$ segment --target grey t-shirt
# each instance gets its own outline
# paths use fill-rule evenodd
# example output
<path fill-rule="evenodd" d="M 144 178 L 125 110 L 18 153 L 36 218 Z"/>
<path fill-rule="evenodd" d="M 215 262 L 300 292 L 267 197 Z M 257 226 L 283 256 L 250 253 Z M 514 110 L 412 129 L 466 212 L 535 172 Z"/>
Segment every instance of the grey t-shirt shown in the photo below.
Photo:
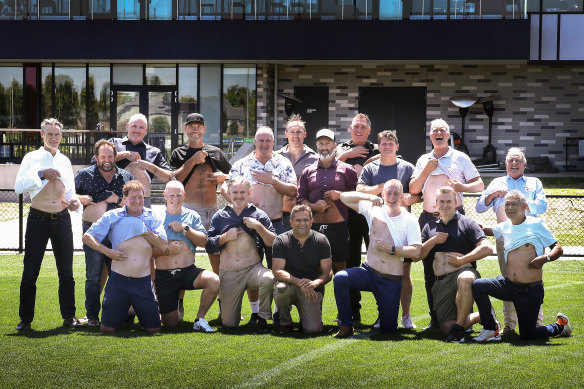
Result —
<path fill-rule="evenodd" d="M 363 184 L 368 186 L 372 186 L 387 182 L 390 179 L 399 179 L 403 186 L 403 193 L 409 193 L 409 183 L 414 170 L 414 166 L 408 162 L 398 158 L 396 164 L 387 166 L 381 165 L 379 159 L 363 167 L 361 174 L 358 180 L 358 184 Z"/>

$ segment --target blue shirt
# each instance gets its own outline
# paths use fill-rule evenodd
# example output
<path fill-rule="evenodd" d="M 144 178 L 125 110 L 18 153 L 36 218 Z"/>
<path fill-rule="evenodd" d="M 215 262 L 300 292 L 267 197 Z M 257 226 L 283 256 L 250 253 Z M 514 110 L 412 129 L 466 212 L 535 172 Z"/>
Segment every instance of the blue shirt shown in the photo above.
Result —
<path fill-rule="evenodd" d="M 125 183 L 134 179 L 133 175 L 123 169 L 115 168 L 116 172 L 109 183 L 106 181 L 96 165 L 90 165 L 92 166 L 79 170 L 75 177 L 75 186 L 77 194 L 82 195 L 87 195 L 91 196 L 94 203 L 96 203 L 104 201 L 114 193 L 121 198 L 123 197 L 122 190 Z M 111 203 L 107 203 L 108 210 L 110 210 L 117 207 L 117 204 Z"/>
<path fill-rule="evenodd" d="M 496 214 L 499 207 L 504 205 L 504 198 L 496 198 L 487 206 L 485 203 L 486 197 L 490 194 L 500 189 L 515 190 L 519 190 L 526 198 L 529 208 L 526 212 L 526 215 L 535 217 L 545 212 L 547 208 L 547 202 L 542 184 L 538 178 L 522 176 L 516 180 L 507 175 L 507 176 L 495 178 L 489 185 L 485 191 L 477 201 L 476 206 L 476 211 L 480 213 L 487 211 L 491 206 Z"/>
<path fill-rule="evenodd" d="M 505 261 L 507 261 L 508 253 L 521 246 L 528 244 L 533 245 L 538 256 L 543 255 L 546 247 L 549 247 L 557 241 L 543 220 L 538 218 L 527 216 L 524 222 L 514 226 L 510 220 L 497 224 L 492 230 L 496 239 L 503 237 L 505 252 Z"/>
<path fill-rule="evenodd" d="M 216 253 L 223 249 L 219 245 L 219 238 L 221 234 L 233 227 L 241 227 L 247 233 L 255 239 L 258 250 L 258 253 L 261 257 L 263 253 L 263 248 L 266 247 L 263 241 L 257 232 L 245 226 L 243 222 L 243 217 L 251 217 L 259 221 L 271 232 L 275 234 L 275 230 L 268 215 L 260 209 L 256 208 L 254 204 L 250 204 L 243 210 L 240 215 L 237 215 L 231 206 L 227 206 L 217 211 L 212 218 L 208 234 L 208 242 L 206 246 L 207 252 Z"/>
<path fill-rule="evenodd" d="M 143 208 L 143 212 L 139 217 L 131 216 L 126 213 L 126 206 L 108 211 L 88 229 L 88 233 L 101 242 L 107 235 L 114 249 L 121 243 L 133 237 L 143 234 L 148 229 L 166 241 L 167 238 L 163 224 L 149 208 Z"/>
<path fill-rule="evenodd" d="M 165 212 L 164 227 L 167 237 L 169 241 L 173 240 L 177 241 L 181 240 L 185 242 L 194 254 L 196 254 L 196 246 L 181 232 L 176 232 L 169 227 L 170 222 L 177 221 L 189 225 L 191 229 L 207 235 L 207 233 L 201 222 L 200 217 L 197 212 L 183 208 L 180 214 L 175 215 Z"/>

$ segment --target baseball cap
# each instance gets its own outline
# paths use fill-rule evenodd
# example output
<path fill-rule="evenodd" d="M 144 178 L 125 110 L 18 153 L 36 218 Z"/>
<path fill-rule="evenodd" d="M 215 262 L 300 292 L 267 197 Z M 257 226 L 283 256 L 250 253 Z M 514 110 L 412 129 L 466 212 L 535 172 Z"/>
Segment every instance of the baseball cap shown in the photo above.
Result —
<path fill-rule="evenodd" d="M 204 125 L 204 116 L 199 113 L 192 113 L 187 116 L 186 124 L 184 125 L 187 125 L 192 122 L 199 122 Z"/>
<path fill-rule="evenodd" d="M 334 132 L 329 129 L 325 129 L 327 128 L 323 129 L 322 129 L 317 132 L 316 137 L 317 141 L 320 137 L 326 137 L 334 141 L 335 141 L 335 136 Z"/>

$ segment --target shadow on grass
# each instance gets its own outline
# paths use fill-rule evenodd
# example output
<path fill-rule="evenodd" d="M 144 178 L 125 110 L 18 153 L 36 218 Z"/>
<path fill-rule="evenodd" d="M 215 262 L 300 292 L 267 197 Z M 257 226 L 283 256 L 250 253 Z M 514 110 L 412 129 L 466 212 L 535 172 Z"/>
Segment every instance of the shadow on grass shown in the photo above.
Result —
<path fill-rule="evenodd" d="M 112 333 L 103 332 L 97 327 L 85 327 L 77 329 L 70 329 L 62 327 L 56 327 L 58 328 L 38 331 L 34 329 L 30 330 L 6 334 L 6 336 L 30 338 L 31 339 L 42 339 L 57 336 L 76 334 L 82 336 L 93 336 L 97 335 L 102 336 L 111 336 L 127 338 L 146 336 L 151 336 L 151 334 L 139 327 L 129 328 L 122 328 Z"/>

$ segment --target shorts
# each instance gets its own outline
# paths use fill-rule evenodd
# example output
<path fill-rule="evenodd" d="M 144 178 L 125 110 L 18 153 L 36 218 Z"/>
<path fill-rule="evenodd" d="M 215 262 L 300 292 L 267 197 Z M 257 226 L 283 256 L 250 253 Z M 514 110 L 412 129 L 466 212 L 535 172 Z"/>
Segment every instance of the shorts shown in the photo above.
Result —
<path fill-rule="evenodd" d="M 199 268 L 194 265 L 191 265 L 184 268 L 170 269 L 161 270 L 156 268 L 155 275 L 155 280 L 156 292 L 158 296 L 158 301 L 161 314 L 166 314 L 178 310 L 179 296 L 181 290 L 193 290 L 195 280 L 205 269 Z"/>
<path fill-rule="evenodd" d="M 204 208 L 200 207 L 196 207 L 186 203 L 183 203 L 183 207 L 195 211 L 199 216 L 202 224 L 206 231 L 208 231 L 210 227 L 211 221 L 212 218 L 219 208 L 217 207 Z M 212 253 L 206 252 L 209 254 L 219 254 L 219 252 Z"/>
<path fill-rule="evenodd" d="M 466 267 L 458 270 L 445 276 L 445 278 L 435 281 L 432 287 L 432 292 L 434 300 L 433 304 L 433 308 L 436 313 L 438 323 L 441 324 L 452 320 L 456 320 L 457 316 L 457 309 L 455 300 L 457 292 L 457 279 L 460 274 L 465 271 L 471 271 L 477 280 L 481 277 L 479 272 L 474 268 L 470 267 Z"/>
<path fill-rule="evenodd" d="M 336 223 L 326 224 L 312 223 L 312 229 L 324 234 L 329 241 L 331 248 L 332 262 L 346 262 L 349 258 L 349 236 L 347 224 L 345 221 Z"/>
<path fill-rule="evenodd" d="M 159 328 L 161 327 L 158 305 L 150 275 L 138 278 L 131 277 L 127 277 L 112 271 L 105 288 L 102 309 L 102 324 L 107 327 L 118 328 L 122 326 L 123 322 L 127 319 L 129 306 L 133 306 L 141 326 L 148 329 Z"/>

